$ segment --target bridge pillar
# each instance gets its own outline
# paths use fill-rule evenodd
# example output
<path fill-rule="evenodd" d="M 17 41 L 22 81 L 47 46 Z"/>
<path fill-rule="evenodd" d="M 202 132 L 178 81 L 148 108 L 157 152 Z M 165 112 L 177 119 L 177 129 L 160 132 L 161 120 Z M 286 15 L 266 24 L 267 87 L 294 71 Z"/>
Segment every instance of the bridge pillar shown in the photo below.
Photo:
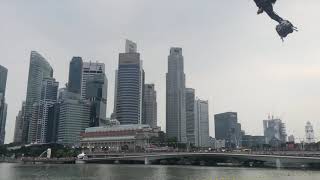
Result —
<path fill-rule="evenodd" d="M 145 165 L 149 165 L 150 163 L 150 162 L 148 158 L 149 157 L 145 157 L 144 159 L 144 163 Z"/>
<path fill-rule="evenodd" d="M 282 166 L 281 161 L 278 157 L 276 160 L 276 166 L 277 168 L 281 168 Z"/>

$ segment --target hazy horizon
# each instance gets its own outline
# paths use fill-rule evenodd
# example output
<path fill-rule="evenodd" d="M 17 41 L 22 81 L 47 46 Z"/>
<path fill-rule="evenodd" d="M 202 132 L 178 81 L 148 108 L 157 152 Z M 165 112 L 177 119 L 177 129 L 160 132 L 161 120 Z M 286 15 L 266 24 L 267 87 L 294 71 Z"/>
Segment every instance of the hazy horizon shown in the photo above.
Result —
<path fill-rule="evenodd" d="M 124 51 L 126 38 L 138 43 L 138 51 L 141 55 L 146 76 L 146 83 L 154 83 L 157 92 L 158 110 L 158 123 L 165 131 L 165 98 L 167 62 L 170 47 L 182 47 L 185 65 L 186 87 L 194 88 L 198 97 L 209 101 L 209 111 L 210 135 L 214 136 L 214 114 L 230 111 L 238 112 L 238 117 L 243 129 L 250 134 L 263 135 L 263 121 L 270 114 L 281 117 L 287 126 L 287 134 L 302 138 L 304 137 L 304 126 L 308 120 L 313 124 L 316 137 L 320 137 L 320 82 L 320 57 L 318 43 L 320 39 L 318 19 L 320 19 L 320 1 L 282 0 L 276 3 L 275 10 L 278 14 L 288 19 L 299 28 L 299 32 L 292 34 L 282 43 L 275 30 L 276 23 L 264 14 L 256 16 L 257 8 L 252 0 L 204 0 L 200 2 L 189 0 L 164 0 L 160 1 L 138 0 L 106 0 L 72 0 L 60 2 L 54 1 L 47 2 L 32 0 L 26 2 L 21 1 L 3 0 L 0 7 L 0 21 L 4 23 L 0 31 L 0 64 L 8 69 L 6 96 L 8 111 L 6 127 L 6 143 L 12 142 L 16 116 L 26 95 L 30 53 L 34 49 L 48 60 L 54 70 L 54 76 L 62 88 L 67 81 L 70 60 L 74 56 L 81 56 L 86 61 L 97 61 L 105 63 L 108 82 L 108 97 L 107 116 L 113 111 L 113 100 L 115 71 L 118 66 L 118 54 Z"/>

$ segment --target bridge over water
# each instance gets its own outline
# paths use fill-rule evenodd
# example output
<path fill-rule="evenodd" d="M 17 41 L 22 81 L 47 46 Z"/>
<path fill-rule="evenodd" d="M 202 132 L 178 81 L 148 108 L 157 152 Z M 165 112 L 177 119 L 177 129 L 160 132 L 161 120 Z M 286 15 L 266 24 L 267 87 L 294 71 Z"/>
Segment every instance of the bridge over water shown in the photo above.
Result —
<path fill-rule="evenodd" d="M 132 153 L 128 154 L 124 153 L 108 154 L 88 154 L 86 159 L 80 161 L 86 163 L 129 163 L 160 164 L 164 162 L 179 162 L 183 161 L 187 164 L 199 163 L 213 165 L 226 164 L 246 166 L 260 166 L 283 167 L 315 167 L 320 168 L 320 153 L 306 154 L 297 153 L 275 154 L 264 154 L 242 153 L 217 153 L 209 152 L 205 153 L 193 152 L 170 152 L 166 153 Z"/>

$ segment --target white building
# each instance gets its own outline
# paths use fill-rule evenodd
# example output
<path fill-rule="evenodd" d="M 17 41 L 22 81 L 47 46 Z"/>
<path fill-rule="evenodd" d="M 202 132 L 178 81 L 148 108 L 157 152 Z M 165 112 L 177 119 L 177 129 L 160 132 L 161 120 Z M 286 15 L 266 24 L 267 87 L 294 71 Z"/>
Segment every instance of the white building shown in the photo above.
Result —
<path fill-rule="evenodd" d="M 195 145 L 201 147 L 208 147 L 210 146 L 209 139 L 209 120 L 208 105 L 208 101 L 204 101 L 199 99 L 196 99 L 195 104 L 195 133 Z"/>
<path fill-rule="evenodd" d="M 308 121 L 305 127 L 306 143 L 315 143 L 315 140 L 313 127 L 311 123 L 309 122 Z"/>

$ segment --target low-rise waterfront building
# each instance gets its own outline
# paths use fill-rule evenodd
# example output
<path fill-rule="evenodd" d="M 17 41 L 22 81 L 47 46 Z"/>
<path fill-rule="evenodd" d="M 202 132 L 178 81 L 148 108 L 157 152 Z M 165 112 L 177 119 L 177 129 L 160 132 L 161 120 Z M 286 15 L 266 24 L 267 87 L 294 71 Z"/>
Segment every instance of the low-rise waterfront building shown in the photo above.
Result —
<path fill-rule="evenodd" d="M 81 133 L 80 147 L 96 152 L 107 151 L 143 151 L 147 148 L 150 147 L 149 142 L 150 137 L 157 137 L 160 131 L 160 128 L 152 128 L 148 125 L 140 124 L 133 124 L 131 125 L 111 125 L 100 127 L 94 127 L 86 128 L 85 132 Z"/>

